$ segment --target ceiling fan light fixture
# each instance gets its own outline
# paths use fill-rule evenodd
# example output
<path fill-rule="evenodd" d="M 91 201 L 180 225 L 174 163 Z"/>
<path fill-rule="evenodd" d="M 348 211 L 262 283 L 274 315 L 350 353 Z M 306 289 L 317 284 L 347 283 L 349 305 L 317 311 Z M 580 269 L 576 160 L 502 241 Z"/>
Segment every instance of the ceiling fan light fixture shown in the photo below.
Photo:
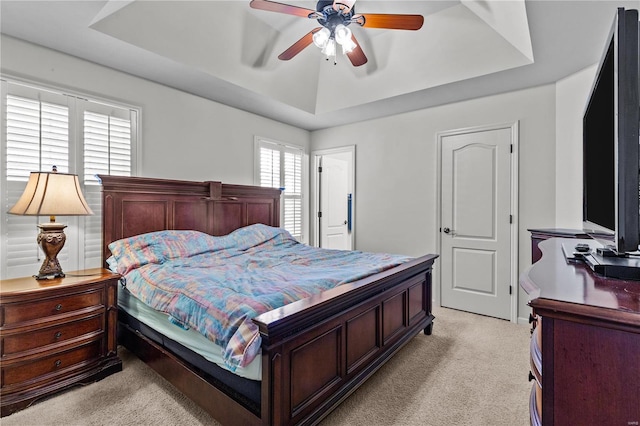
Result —
<path fill-rule="evenodd" d="M 351 41 L 352 33 L 350 29 L 346 26 L 342 24 L 340 24 L 336 26 L 334 33 L 336 42 L 340 44 L 340 45 L 344 45 L 348 42 Z"/>
<path fill-rule="evenodd" d="M 341 44 L 342 46 L 342 51 L 345 55 L 352 52 L 357 46 L 355 42 L 350 38 Z"/>
<path fill-rule="evenodd" d="M 321 26 L 310 31 L 278 56 L 280 60 L 286 61 L 291 59 L 312 43 L 318 47 L 327 58 L 334 57 L 334 65 L 338 43 L 353 66 L 360 66 L 367 63 L 367 58 L 356 38 L 348 27 L 351 23 L 362 27 L 401 30 L 419 30 L 425 21 L 423 15 L 407 14 L 388 14 L 384 13 L 364 14 L 356 14 L 354 6 L 357 0 L 318 0 L 315 10 L 277 2 L 272 0 L 251 0 L 250 7 L 257 9 L 296 16 L 317 21 Z"/>
<path fill-rule="evenodd" d="M 322 53 L 329 57 L 335 56 L 336 52 L 336 44 L 334 39 L 330 38 L 326 43 L 326 44 L 322 50 Z"/>
<path fill-rule="evenodd" d="M 325 27 L 318 31 L 313 34 L 313 42 L 318 48 L 323 49 L 324 49 L 328 42 L 331 34 L 329 29 Z"/>

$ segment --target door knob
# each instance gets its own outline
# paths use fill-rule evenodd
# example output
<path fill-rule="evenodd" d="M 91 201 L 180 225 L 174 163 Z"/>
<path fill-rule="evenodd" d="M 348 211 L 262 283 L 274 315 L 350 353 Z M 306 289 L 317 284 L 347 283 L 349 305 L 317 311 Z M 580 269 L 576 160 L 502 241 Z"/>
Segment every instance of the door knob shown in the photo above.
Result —
<path fill-rule="evenodd" d="M 448 234 L 452 233 L 451 232 L 450 228 L 446 227 L 443 230 L 444 233 Z"/>

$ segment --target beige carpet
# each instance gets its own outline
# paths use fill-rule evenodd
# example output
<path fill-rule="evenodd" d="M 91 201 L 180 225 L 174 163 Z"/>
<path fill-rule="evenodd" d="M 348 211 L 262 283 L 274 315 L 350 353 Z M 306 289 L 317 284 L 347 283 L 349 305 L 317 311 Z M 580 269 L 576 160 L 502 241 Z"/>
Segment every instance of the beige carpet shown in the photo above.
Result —
<path fill-rule="evenodd" d="M 524 426 L 529 424 L 528 399 L 531 386 L 527 379 L 529 360 L 529 327 L 500 320 L 443 308 L 436 308 L 434 332 L 430 337 L 420 334 L 322 422 L 323 426 L 351 425 L 398 426 L 425 425 Z M 41 402 L 1 420 L 1 426 L 80 425 L 218 425 L 213 419 L 127 351 L 122 348 L 119 353 L 123 361 L 123 371 L 91 385 L 76 388 Z"/>

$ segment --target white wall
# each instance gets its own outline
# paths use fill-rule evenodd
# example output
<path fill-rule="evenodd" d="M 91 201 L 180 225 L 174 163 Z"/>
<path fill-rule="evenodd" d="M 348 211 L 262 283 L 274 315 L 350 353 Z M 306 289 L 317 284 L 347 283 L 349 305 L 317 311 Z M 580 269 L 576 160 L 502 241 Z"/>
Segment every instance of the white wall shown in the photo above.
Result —
<path fill-rule="evenodd" d="M 443 131 L 483 125 L 520 121 L 519 258 L 520 273 L 530 264 L 530 236 L 526 228 L 545 227 L 581 227 L 581 118 L 596 67 L 590 67 L 553 85 L 545 86 L 427 109 L 371 121 L 317 131 L 312 133 L 173 89 L 57 52 L 2 35 L 0 65 L 3 73 L 101 97 L 106 97 L 142 108 L 141 125 L 142 156 L 140 174 L 144 176 L 194 180 L 218 180 L 242 184 L 253 184 L 253 141 L 255 135 L 303 146 L 306 151 L 353 145 L 357 145 L 356 172 L 356 247 L 361 250 L 382 251 L 419 255 L 436 251 L 436 133 Z M 526 296 L 520 293 L 519 316 L 527 316 Z"/>
<path fill-rule="evenodd" d="M 366 122 L 312 132 L 312 150 L 356 144 L 356 247 L 361 250 L 390 252 L 418 255 L 436 252 L 436 134 L 443 131 L 492 124 L 520 121 L 519 204 L 519 273 L 531 264 L 530 237 L 527 227 L 555 227 L 556 179 L 556 137 L 555 108 L 556 98 L 554 84 L 535 88 L 437 107 Z M 519 317 L 527 316 L 526 296 L 521 291 L 519 297 Z"/>
<path fill-rule="evenodd" d="M 253 184 L 253 173 L 254 135 L 302 146 L 307 153 L 311 136 L 307 131 L 189 94 L 45 48 L 2 35 L 0 64 L 2 73 L 104 98 L 108 98 L 141 107 L 141 140 L 143 151 L 139 172 L 140 176 L 192 180 L 216 180 L 238 184 Z"/>
<path fill-rule="evenodd" d="M 597 72 L 597 65 L 593 65 L 556 83 L 556 219 L 555 228 L 582 229 L 582 185 L 583 181 L 581 160 L 583 148 L 582 129 L 583 116 L 591 89 Z"/>

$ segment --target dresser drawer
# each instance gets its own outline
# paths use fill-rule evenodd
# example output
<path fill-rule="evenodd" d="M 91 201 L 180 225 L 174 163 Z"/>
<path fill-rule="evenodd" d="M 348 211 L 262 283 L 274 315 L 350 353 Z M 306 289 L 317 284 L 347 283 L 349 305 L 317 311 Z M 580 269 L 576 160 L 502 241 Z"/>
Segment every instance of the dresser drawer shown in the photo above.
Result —
<path fill-rule="evenodd" d="M 103 287 L 84 292 L 65 296 L 33 301 L 29 301 L 22 303 L 11 303 L 3 306 L 3 321 L 2 326 L 8 326 L 71 312 L 94 306 L 99 306 L 104 305 Z"/>
<path fill-rule="evenodd" d="M 537 384 L 533 385 L 535 386 L 536 408 L 537 414 L 541 421 L 542 417 L 542 388 Z"/>
<path fill-rule="evenodd" d="M 60 343 L 85 335 L 93 334 L 103 332 L 105 320 L 103 313 L 91 317 L 71 322 L 63 323 L 53 326 L 26 333 L 15 334 L 2 337 L 2 342 L 0 346 L 1 356 L 4 357 L 37 348 L 44 347 L 51 344 Z"/>
<path fill-rule="evenodd" d="M 538 384 L 542 385 L 542 352 L 539 346 L 539 337 L 540 329 L 538 326 L 534 331 L 534 333 L 530 341 L 530 361 L 531 371 L 535 377 Z"/>
<path fill-rule="evenodd" d="M 57 353 L 29 362 L 19 363 L 7 366 L 5 363 L 2 368 L 2 388 L 24 382 L 33 381 L 39 378 L 54 377 L 58 374 L 65 374 L 72 370 L 74 366 L 78 366 L 99 358 L 101 354 L 102 344 L 101 340 L 91 342 L 91 343 L 65 352 Z"/>
<path fill-rule="evenodd" d="M 542 414 L 541 405 L 542 392 L 537 383 L 534 383 L 532 389 L 531 389 L 529 405 L 530 421 L 531 426 L 542 426 L 542 419 L 541 412 Z"/>

